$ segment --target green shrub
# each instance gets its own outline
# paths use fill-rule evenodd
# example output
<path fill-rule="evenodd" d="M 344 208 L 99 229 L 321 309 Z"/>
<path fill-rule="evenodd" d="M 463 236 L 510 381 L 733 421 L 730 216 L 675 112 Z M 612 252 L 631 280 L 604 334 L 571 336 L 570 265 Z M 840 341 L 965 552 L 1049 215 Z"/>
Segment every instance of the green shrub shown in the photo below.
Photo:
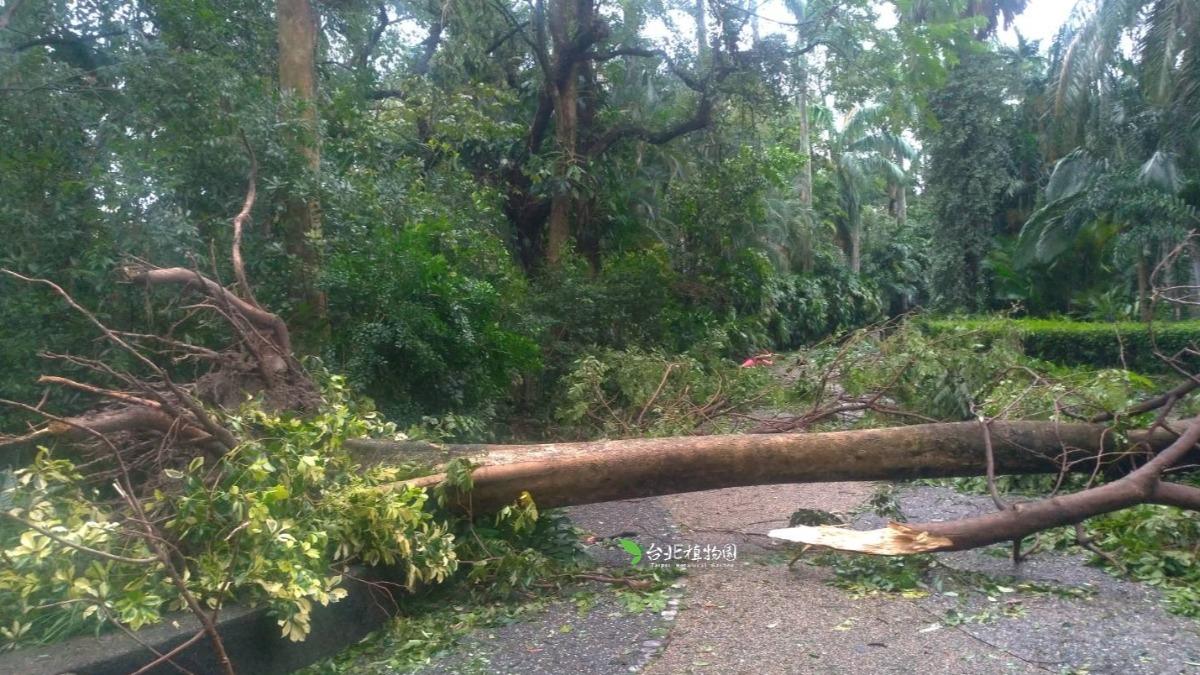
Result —
<path fill-rule="evenodd" d="M 810 274 L 794 274 L 779 277 L 773 280 L 770 297 L 764 310 L 766 327 L 775 349 L 793 349 L 810 344 L 829 336 L 864 326 L 882 318 L 883 305 L 879 288 L 865 277 L 852 274 L 839 265 L 827 265 Z"/>
<path fill-rule="evenodd" d="M 1154 352 L 1172 355 L 1192 345 L 1200 344 L 1200 321 L 1169 322 L 1149 324 L 1130 322 L 1085 322 L 1045 319 L 944 319 L 923 321 L 923 325 L 934 334 L 954 332 L 974 332 L 982 339 L 993 339 L 1004 336 L 1016 336 L 1028 356 L 1065 365 L 1087 365 L 1099 367 L 1118 367 L 1141 372 L 1162 372 L 1168 368 Z"/>
<path fill-rule="evenodd" d="M 312 605 L 332 602 L 345 595 L 338 569 L 352 562 L 397 564 L 410 584 L 442 582 L 456 570 L 455 536 L 426 506 L 427 494 L 420 488 L 379 490 L 374 487 L 403 477 L 395 467 L 360 471 L 340 448 L 345 438 L 396 431 L 374 412 L 351 399 L 342 378 L 331 377 L 325 389 L 326 403 L 316 414 L 304 419 L 267 413 L 253 403 L 221 420 L 228 428 L 253 437 L 214 461 L 199 455 L 186 464 L 164 470 L 165 482 L 140 501 L 172 543 L 189 592 L 204 606 L 213 607 L 231 600 L 266 607 L 288 637 L 297 641 L 307 636 Z M 164 613 L 184 609 L 184 600 L 162 564 L 155 562 L 146 537 L 131 535 L 121 525 L 129 522 L 129 513 L 112 494 L 85 480 L 73 460 L 44 449 L 31 466 L 16 472 L 0 496 L 6 507 L 6 527 L 0 531 L 0 626 L 0 650 L 27 643 L 50 641 L 115 622 L 134 629 L 160 621 Z M 79 545 L 103 552 L 99 556 L 79 549 Z"/>
<path fill-rule="evenodd" d="M 325 404 L 306 418 L 268 413 L 252 401 L 235 413 L 219 413 L 220 421 L 245 440 L 215 461 L 201 455 L 163 471 L 163 483 L 140 500 L 166 539 L 187 589 L 204 608 L 233 603 L 267 608 L 285 635 L 296 641 L 307 637 L 312 606 L 335 602 L 346 594 L 342 571 L 351 564 L 385 565 L 397 571 L 408 591 L 439 586 L 495 597 L 523 592 L 551 580 L 576 562 L 578 537 L 557 513 L 541 514 L 528 494 L 496 513 L 473 521 L 443 506 L 444 490 L 400 486 L 397 481 L 429 471 L 416 466 L 360 468 L 341 448 L 345 438 L 396 434 L 396 427 L 350 395 L 344 377 L 329 376 L 324 386 Z M 132 629 L 159 622 L 167 612 L 185 609 L 182 595 L 144 537 L 126 530 L 131 515 L 114 493 L 87 481 L 66 452 L 42 450 L 31 466 L 0 475 L 0 651 L 55 640 L 118 623 Z M 448 488 L 470 489 L 470 464 L 458 459 L 446 468 Z"/>
<path fill-rule="evenodd" d="M 531 328 L 522 322 L 519 304 L 524 296 L 524 281 L 497 238 L 478 228 L 454 228 L 442 220 L 411 224 L 403 228 L 379 227 L 364 243 L 349 245 L 330 256 L 327 272 L 332 359 L 360 390 L 375 398 L 381 409 L 399 421 L 449 413 L 484 414 L 506 393 L 517 375 L 538 370 L 539 356 Z"/>
<path fill-rule="evenodd" d="M 791 393 L 804 401 L 844 394 L 861 397 L 884 391 L 887 399 L 907 411 L 942 420 L 966 420 L 979 414 L 1017 419 L 1065 420 L 1068 413 L 1085 417 L 1102 411 L 1120 411 L 1162 389 L 1161 380 L 1118 368 L 1099 369 L 1085 366 L 1060 366 L 1025 356 L 1016 333 L 989 334 L 964 330 L 932 334 L 913 320 L 884 328 L 866 328 L 800 352 L 791 372 L 795 382 Z M 837 371 L 840 390 L 821 385 L 825 372 Z M 1191 398 L 1180 402 L 1183 409 L 1193 405 Z"/>

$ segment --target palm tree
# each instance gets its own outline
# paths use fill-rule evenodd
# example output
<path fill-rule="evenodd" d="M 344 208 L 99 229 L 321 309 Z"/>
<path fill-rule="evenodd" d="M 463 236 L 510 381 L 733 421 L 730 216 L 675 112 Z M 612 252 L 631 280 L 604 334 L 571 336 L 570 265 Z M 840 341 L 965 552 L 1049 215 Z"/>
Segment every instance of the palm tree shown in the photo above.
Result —
<path fill-rule="evenodd" d="M 1098 239 L 1122 246 L 1135 271 L 1143 318 L 1148 318 L 1148 273 L 1158 253 L 1168 250 L 1200 225 L 1194 206 L 1181 198 L 1181 187 L 1200 176 L 1200 147 L 1195 132 L 1200 126 L 1200 5 L 1193 0 L 1099 0 L 1078 3 L 1070 22 L 1059 32 L 1051 51 L 1050 105 L 1054 127 L 1045 151 L 1056 164 L 1044 194 L 1044 205 L 1030 217 L 1021 234 L 1018 261 L 1050 263 L 1082 244 L 1095 245 Z M 1193 285 L 1200 286 L 1200 250 L 1191 250 Z"/>
<path fill-rule="evenodd" d="M 881 106 L 868 106 L 856 109 L 844 117 L 840 128 L 828 127 L 829 164 L 837 185 L 842 212 L 837 219 L 838 235 L 852 272 L 859 273 L 861 269 L 861 249 L 863 230 L 863 202 L 881 176 L 890 185 L 903 187 L 907 178 L 904 162 L 914 160 L 917 155 L 916 148 L 901 135 L 888 130 L 884 123 L 886 112 Z"/>
<path fill-rule="evenodd" d="M 901 9 L 901 19 L 918 23 L 943 22 L 953 17 L 968 18 L 982 17 L 986 22 L 975 31 L 976 39 L 983 40 L 994 34 L 1002 22 L 1007 27 L 1020 14 L 1025 10 L 1029 0 L 970 0 L 964 3 L 960 0 L 913 0 Z"/>
<path fill-rule="evenodd" d="M 1097 0 L 1078 3 L 1069 22 L 1062 28 L 1051 49 L 1053 113 L 1058 125 L 1057 144 L 1051 148 L 1054 158 L 1097 141 L 1106 145 L 1110 139 L 1088 133 L 1101 114 L 1111 109 L 1124 81 L 1132 77 L 1141 91 L 1142 110 L 1126 112 L 1150 112 L 1159 117 L 1161 137 L 1159 150 L 1186 149 L 1195 154 L 1195 140 L 1191 133 L 1200 125 L 1200 4 L 1192 0 Z"/>

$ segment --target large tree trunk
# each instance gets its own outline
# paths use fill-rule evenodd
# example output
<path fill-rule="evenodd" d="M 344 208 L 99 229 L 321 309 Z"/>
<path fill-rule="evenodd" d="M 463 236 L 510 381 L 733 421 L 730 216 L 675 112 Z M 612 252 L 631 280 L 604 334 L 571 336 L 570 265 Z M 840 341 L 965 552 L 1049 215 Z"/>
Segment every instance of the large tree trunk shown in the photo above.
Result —
<path fill-rule="evenodd" d="M 1138 257 L 1136 268 L 1138 297 L 1139 317 L 1142 322 L 1150 322 L 1153 318 L 1153 311 L 1150 300 L 1150 289 L 1149 268 L 1144 255 Z"/>
<path fill-rule="evenodd" d="M 698 436 L 535 445 L 496 445 L 436 446 L 429 444 L 363 440 L 347 441 L 347 446 L 363 463 L 439 462 L 457 456 L 482 464 L 473 474 L 475 489 L 469 494 L 471 507 L 486 512 L 510 503 L 527 490 L 541 507 L 555 507 L 748 485 L 859 480 L 883 480 L 982 475 L 986 471 L 985 434 L 977 421 L 822 433 Z M 1090 471 L 1099 449 L 1116 450 L 1112 435 L 1104 425 L 1040 422 L 993 422 L 990 426 L 998 473 L 1010 474 L 1058 472 L 1061 468 L 1063 448 L 1070 448 L 1071 470 Z M 1175 438 L 1163 431 L 1153 436 L 1133 434 L 1132 442 L 1146 441 L 1157 450 L 1168 445 Z M 423 486 L 436 485 L 444 477 L 435 475 L 408 482 Z"/>
<path fill-rule="evenodd" d="M 813 197 L 812 150 L 809 111 L 808 84 L 808 70 L 805 56 L 799 56 L 797 62 L 797 105 L 799 116 L 799 123 L 800 145 L 798 149 L 805 157 L 806 161 L 797 178 L 797 190 L 801 205 L 807 214 L 811 214 L 813 206 Z"/>
<path fill-rule="evenodd" d="M 861 266 L 862 226 L 860 215 L 857 223 L 853 223 L 849 231 L 849 265 L 851 272 L 857 275 L 861 272 Z"/>
<path fill-rule="evenodd" d="M 280 91 L 298 107 L 304 132 L 293 139 L 296 151 L 304 157 L 307 168 L 316 178 L 320 167 L 316 72 L 315 63 L 318 38 L 318 18 L 309 0 L 276 0 L 279 54 L 278 61 Z M 315 198 L 294 198 L 287 201 L 283 218 L 283 236 L 286 250 L 296 261 L 292 285 L 293 299 L 300 309 L 297 324 L 314 327 L 324 324 L 325 298 L 316 288 L 316 277 L 319 271 L 320 261 L 314 239 L 319 238 L 321 230 L 319 203 Z"/>
<path fill-rule="evenodd" d="M 556 150 L 559 154 L 555 174 L 557 184 L 552 197 L 547 227 L 546 262 L 551 268 L 557 265 L 570 239 L 574 200 L 573 192 L 570 188 L 572 168 L 577 162 L 578 142 L 579 64 L 574 42 L 585 21 L 591 21 L 591 0 L 557 0 L 550 5 L 550 32 L 555 56 L 553 89 Z"/>
<path fill-rule="evenodd" d="M 547 234 L 546 261 L 552 267 L 557 265 L 570 239 L 574 197 L 569 185 L 571 168 L 576 162 L 578 81 L 573 65 L 568 77 L 558 85 L 555 97 L 555 137 L 560 156 L 556 174 L 558 181 L 551 203 Z"/>
<path fill-rule="evenodd" d="M 891 204 L 891 211 L 897 225 L 903 227 L 907 221 L 907 201 L 906 186 L 898 183 L 891 183 L 888 187 Z"/>

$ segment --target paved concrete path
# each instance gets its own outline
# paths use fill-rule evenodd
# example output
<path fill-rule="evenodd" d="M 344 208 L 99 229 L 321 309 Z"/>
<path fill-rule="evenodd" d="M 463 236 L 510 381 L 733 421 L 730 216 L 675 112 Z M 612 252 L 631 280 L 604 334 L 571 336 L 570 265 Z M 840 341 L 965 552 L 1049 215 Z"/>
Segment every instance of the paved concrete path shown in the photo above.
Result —
<path fill-rule="evenodd" d="M 582 613 L 569 599 L 556 603 L 530 621 L 480 632 L 438 658 L 422 672 L 553 673 L 748 673 L 1113 673 L 1200 674 L 1200 623 L 1166 613 L 1154 588 L 1122 581 L 1085 565 L 1081 555 L 1042 554 L 1016 569 L 996 551 L 972 551 L 941 556 L 947 569 L 984 573 L 995 578 L 1088 590 L 1087 597 L 1020 590 L 991 599 L 965 586 L 949 595 L 935 592 L 919 597 L 884 595 L 859 597 L 830 585 L 831 570 L 803 563 L 788 569 L 789 554 L 761 535 L 784 524 L 793 510 L 809 507 L 848 515 L 869 498 L 875 487 L 864 482 L 740 488 L 571 508 L 575 524 L 600 538 L 624 535 L 643 544 L 738 544 L 738 559 L 732 566 L 690 568 L 671 590 L 666 607 L 632 614 L 602 588 L 599 603 Z M 989 509 L 988 499 L 961 495 L 945 488 L 911 487 L 898 491 L 898 502 L 911 519 L 950 518 Z M 630 557 L 621 549 L 597 544 L 588 551 L 604 566 L 627 567 Z M 880 518 L 866 514 L 855 521 L 861 527 L 877 525 Z M 966 619 L 956 625 L 947 616 Z"/>

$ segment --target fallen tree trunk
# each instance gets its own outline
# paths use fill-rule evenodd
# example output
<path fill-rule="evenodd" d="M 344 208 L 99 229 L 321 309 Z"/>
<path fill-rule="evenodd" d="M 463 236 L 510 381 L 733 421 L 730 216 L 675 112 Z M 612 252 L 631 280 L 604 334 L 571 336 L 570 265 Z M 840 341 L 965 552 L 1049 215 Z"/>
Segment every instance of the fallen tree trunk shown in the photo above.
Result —
<path fill-rule="evenodd" d="M 462 499 L 476 512 L 494 510 L 512 502 L 526 490 L 540 507 L 555 507 L 741 486 L 787 483 L 862 480 L 886 480 L 985 475 L 985 434 L 977 421 L 820 433 L 753 435 L 696 436 L 535 445 L 484 445 L 450 446 L 358 440 L 346 444 L 361 459 L 375 464 L 466 457 L 482 465 L 473 472 L 474 490 Z M 1166 432 L 1131 434 L 1130 443 L 1120 443 L 1104 425 L 997 421 L 990 424 L 997 474 L 1021 474 L 1095 470 L 1098 459 L 1102 464 L 1127 455 L 1130 444 L 1156 451 L 1167 447 L 1176 437 Z M 406 481 L 403 485 L 434 486 L 445 478 L 439 474 Z"/>

